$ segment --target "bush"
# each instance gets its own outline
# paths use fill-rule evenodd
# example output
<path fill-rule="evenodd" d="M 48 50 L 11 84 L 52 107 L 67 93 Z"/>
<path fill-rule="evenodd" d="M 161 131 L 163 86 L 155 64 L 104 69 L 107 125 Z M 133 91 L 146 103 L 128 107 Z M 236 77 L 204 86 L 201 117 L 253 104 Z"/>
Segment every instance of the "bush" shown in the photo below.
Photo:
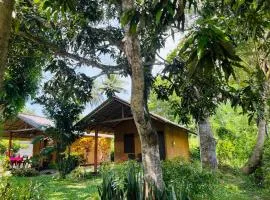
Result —
<path fill-rule="evenodd" d="M 16 169 L 13 169 L 11 170 L 11 174 L 14 176 L 25 177 L 29 177 L 38 176 L 39 174 L 39 173 L 36 169 L 32 168 L 20 168 Z"/>
<path fill-rule="evenodd" d="M 191 159 L 195 161 L 200 161 L 200 148 L 198 147 L 194 147 L 196 148 L 192 148 L 190 151 Z"/>
<path fill-rule="evenodd" d="M 91 172 L 87 172 L 85 168 L 84 167 L 80 167 L 80 166 L 76 168 L 68 175 L 68 179 L 69 178 L 73 180 L 82 180 L 87 179 L 92 177 L 92 173 Z"/>
<path fill-rule="evenodd" d="M 98 189 L 101 200 L 116 200 L 121 199 L 138 200 L 142 200 L 146 199 L 145 192 L 145 184 L 142 171 L 140 165 L 133 161 L 130 161 L 123 164 L 119 164 L 111 168 L 107 167 L 102 173 L 102 178 L 103 180 L 101 186 L 98 187 Z M 148 195 L 151 194 L 149 199 L 155 199 L 157 200 L 166 199 L 166 193 L 160 193 L 156 187 L 152 186 L 149 191 Z M 119 172 L 122 171 L 121 176 L 120 176 Z M 125 171 L 121 170 L 125 169 Z"/>
<path fill-rule="evenodd" d="M 21 184 L 15 184 L 10 181 L 9 178 L 0 178 L 0 199 L 3 200 L 41 200 L 46 199 L 46 198 L 42 190 L 42 185 L 38 183 L 35 183 L 31 181 L 30 182 L 29 184 L 19 185 Z"/>
<path fill-rule="evenodd" d="M 6 152 L 7 152 L 9 144 L 9 141 L 7 140 L 4 140 L 0 141 L 0 154 L 4 155 L 5 153 Z M 20 145 L 17 141 L 13 141 L 12 146 L 12 151 L 13 153 L 17 153 L 18 152 L 21 147 L 22 149 L 22 145 Z"/>
<path fill-rule="evenodd" d="M 180 159 L 173 159 L 175 160 L 165 161 L 162 164 L 163 175 L 166 188 L 166 192 L 161 194 L 153 185 L 150 191 L 154 199 L 178 199 L 182 200 L 193 199 L 209 199 L 213 198 L 213 192 L 217 183 L 217 179 L 213 173 L 202 170 L 199 163 L 187 163 Z M 139 164 L 134 161 L 129 161 L 124 163 L 115 165 L 114 164 L 102 166 L 102 177 L 103 181 L 101 186 L 98 188 L 100 196 L 102 200 L 113 199 L 131 199 L 138 200 L 145 199 L 143 172 L 140 164 Z"/>
<path fill-rule="evenodd" d="M 68 174 L 73 170 L 79 165 L 79 157 L 74 155 L 69 155 L 71 156 L 64 156 L 60 157 L 57 163 L 57 168 L 59 172 L 60 176 L 60 178 L 65 178 L 67 174 Z"/>
<path fill-rule="evenodd" d="M 267 141 L 265 143 L 264 153 L 263 155 L 262 168 L 263 180 L 263 184 L 264 186 L 269 188 L 270 186 L 270 141 L 268 138 Z"/>
<path fill-rule="evenodd" d="M 5 171 L 10 169 L 10 161 L 9 157 L 5 156 L 2 161 L 2 166 Z"/>
<path fill-rule="evenodd" d="M 192 163 L 187 163 L 180 159 L 175 159 L 173 160 L 164 161 L 162 166 L 163 170 L 164 181 L 167 187 L 170 188 L 172 187 L 174 190 L 176 195 L 176 199 L 185 199 L 186 197 L 189 199 L 211 199 L 213 195 L 213 191 L 216 185 L 217 181 L 215 177 L 211 172 L 205 171 L 201 169 L 200 164 Z"/>

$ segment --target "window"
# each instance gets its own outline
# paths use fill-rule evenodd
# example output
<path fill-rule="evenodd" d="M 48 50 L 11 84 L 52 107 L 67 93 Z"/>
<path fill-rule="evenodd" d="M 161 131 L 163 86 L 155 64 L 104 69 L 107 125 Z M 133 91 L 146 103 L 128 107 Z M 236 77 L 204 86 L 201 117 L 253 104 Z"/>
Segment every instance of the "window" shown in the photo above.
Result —
<path fill-rule="evenodd" d="M 135 147 L 134 138 L 134 134 L 125 134 L 124 137 L 124 153 L 135 153 Z"/>

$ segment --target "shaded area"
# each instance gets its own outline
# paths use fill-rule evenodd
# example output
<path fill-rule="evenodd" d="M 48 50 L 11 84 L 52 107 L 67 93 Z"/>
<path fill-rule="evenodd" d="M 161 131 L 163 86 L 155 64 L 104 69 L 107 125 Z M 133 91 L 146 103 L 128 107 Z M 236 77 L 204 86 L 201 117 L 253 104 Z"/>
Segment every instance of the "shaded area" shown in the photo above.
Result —
<path fill-rule="evenodd" d="M 54 200 L 59 200 L 59 199 L 63 200 L 82 199 L 82 200 L 86 199 L 90 199 L 93 197 L 97 196 L 97 186 L 101 183 L 101 179 L 98 177 L 93 177 L 92 179 L 82 180 L 72 180 L 68 179 L 62 180 L 56 179 L 55 177 L 46 175 L 41 176 L 29 178 L 25 177 L 12 177 L 11 181 L 12 179 L 16 184 L 21 185 L 29 184 L 30 181 L 36 181 L 41 184 L 42 184 L 43 192 L 46 196 L 47 199 Z"/>

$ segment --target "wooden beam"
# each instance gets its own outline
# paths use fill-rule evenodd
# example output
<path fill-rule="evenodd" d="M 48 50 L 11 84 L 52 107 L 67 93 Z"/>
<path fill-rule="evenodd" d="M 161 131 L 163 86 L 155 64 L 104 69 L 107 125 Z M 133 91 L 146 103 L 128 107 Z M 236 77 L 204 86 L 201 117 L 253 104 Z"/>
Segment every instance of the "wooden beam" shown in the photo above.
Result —
<path fill-rule="evenodd" d="M 97 174 L 97 170 L 98 158 L 98 129 L 96 129 L 95 132 L 95 136 L 94 140 L 95 138 L 94 145 L 94 173 Z"/>
<path fill-rule="evenodd" d="M 127 118 L 123 118 L 117 119 L 109 120 L 101 122 L 100 123 L 100 124 L 111 123 L 116 122 L 129 120 L 133 120 L 133 117 L 125 117 Z"/>
<path fill-rule="evenodd" d="M 6 130 L 2 131 L 5 133 L 14 133 L 25 132 L 29 131 L 38 130 L 35 128 L 28 128 L 24 129 L 12 130 Z"/>

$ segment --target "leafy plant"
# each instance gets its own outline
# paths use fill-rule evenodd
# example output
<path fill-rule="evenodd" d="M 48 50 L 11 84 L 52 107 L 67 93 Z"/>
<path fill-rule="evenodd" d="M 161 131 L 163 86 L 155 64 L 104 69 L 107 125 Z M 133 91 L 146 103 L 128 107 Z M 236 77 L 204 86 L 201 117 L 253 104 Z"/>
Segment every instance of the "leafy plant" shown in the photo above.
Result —
<path fill-rule="evenodd" d="M 216 185 L 217 181 L 214 174 L 205 170 L 201 169 L 200 165 L 195 163 L 188 163 L 178 158 L 176 159 L 163 162 L 163 174 L 165 183 L 169 189 L 173 187 L 175 194 L 176 199 L 210 199 L 214 196 L 213 192 Z"/>
<path fill-rule="evenodd" d="M 68 178 L 70 178 L 72 180 L 82 180 L 93 177 L 91 172 L 87 172 L 85 168 L 86 167 L 79 167 L 81 166 L 78 167 L 73 170 L 72 171 L 68 176 Z"/>
<path fill-rule="evenodd" d="M 5 154 L 3 153 L 7 152 L 9 144 L 9 141 L 7 140 L 1 140 L 0 143 L 0 154 Z M 20 145 L 17 141 L 13 141 L 12 146 L 12 151 L 13 153 L 17 153 L 18 152 L 21 147 L 22 149 L 22 145 Z"/>
<path fill-rule="evenodd" d="M 15 176 L 28 177 L 38 176 L 39 174 L 39 173 L 36 169 L 30 168 L 19 168 L 17 169 L 13 169 L 11 170 L 11 174 Z"/>
<path fill-rule="evenodd" d="M 17 185 L 13 183 L 10 179 L 5 177 L 1 177 L 0 180 L 0 199 L 5 200 L 42 200 L 47 198 L 43 192 L 41 184 L 34 182 L 31 181 L 29 184 L 21 185 Z"/>
<path fill-rule="evenodd" d="M 149 187 L 147 191 L 145 187 L 144 175 L 141 166 L 136 163 L 137 162 L 132 161 L 117 165 L 111 165 L 103 167 L 102 178 L 103 182 L 98 188 L 100 197 L 102 200 L 115 199 L 143 200 L 147 199 L 148 200 L 163 200 L 180 199 L 178 198 L 187 199 L 188 197 L 185 193 L 181 193 L 181 196 L 177 195 L 179 191 L 175 190 L 174 185 L 166 183 L 167 188 L 165 192 L 160 192 L 155 185 L 150 185 L 150 189 Z M 123 173 L 118 173 L 121 171 Z"/>
<path fill-rule="evenodd" d="M 71 155 L 69 156 L 61 155 L 59 159 L 58 158 L 57 167 L 58 171 L 59 169 L 60 176 L 61 178 L 65 178 L 68 173 L 69 173 L 76 168 L 79 164 L 79 157 L 77 156 Z"/>

